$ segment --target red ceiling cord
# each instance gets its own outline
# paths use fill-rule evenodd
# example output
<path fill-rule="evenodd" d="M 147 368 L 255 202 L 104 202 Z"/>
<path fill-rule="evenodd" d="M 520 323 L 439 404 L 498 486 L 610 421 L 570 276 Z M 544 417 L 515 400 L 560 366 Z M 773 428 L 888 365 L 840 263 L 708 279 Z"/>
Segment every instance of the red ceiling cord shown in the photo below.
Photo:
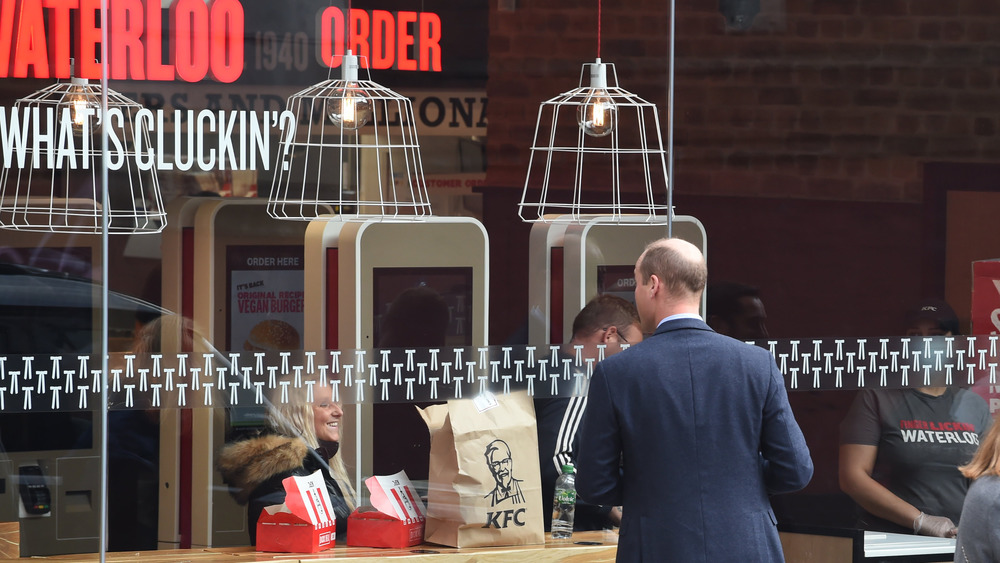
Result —
<path fill-rule="evenodd" d="M 598 36 L 597 57 L 599 60 L 601 56 L 600 52 L 601 46 L 601 18 L 602 4 L 602 0 L 598 0 Z"/>

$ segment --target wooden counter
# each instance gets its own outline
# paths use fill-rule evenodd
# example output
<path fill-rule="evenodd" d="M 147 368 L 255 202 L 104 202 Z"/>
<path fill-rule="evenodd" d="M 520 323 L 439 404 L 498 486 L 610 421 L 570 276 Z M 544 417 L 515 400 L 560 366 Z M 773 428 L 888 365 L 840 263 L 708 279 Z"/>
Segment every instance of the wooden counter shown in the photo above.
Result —
<path fill-rule="evenodd" d="M 372 562 L 390 559 L 394 562 L 442 562 L 451 563 L 482 562 L 491 563 L 522 562 L 541 563 L 558 562 L 581 563 L 614 563 L 616 555 L 618 534 L 610 531 L 577 532 L 571 540 L 554 540 L 546 533 L 546 544 L 540 545 L 457 549 L 443 546 L 426 544 L 404 549 L 387 549 L 339 546 L 317 554 L 269 553 L 257 552 L 251 547 L 198 549 L 108 553 L 105 558 L 107 562 L 144 561 L 156 562 L 227 563 L 239 563 L 253 561 L 270 561 L 286 563 L 332 563 L 346 559 L 361 562 Z M 0 524 L 0 558 L 11 559 L 18 557 L 16 524 Z M 60 561 L 99 561 L 99 555 L 95 553 L 37 557 L 31 560 Z"/>

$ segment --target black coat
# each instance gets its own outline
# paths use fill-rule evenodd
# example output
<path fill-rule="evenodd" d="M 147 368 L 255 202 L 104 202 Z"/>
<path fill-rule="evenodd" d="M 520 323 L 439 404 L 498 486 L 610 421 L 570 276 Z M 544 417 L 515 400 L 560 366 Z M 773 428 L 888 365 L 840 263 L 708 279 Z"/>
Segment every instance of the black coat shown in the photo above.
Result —
<path fill-rule="evenodd" d="M 290 476 L 307 476 L 318 470 L 322 472 L 336 517 L 336 530 L 338 539 L 345 538 L 350 510 L 338 484 L 331 474 L 327 463 L 317 451 L 311 449 L 301 439 L 275 435 L 264 435 L 226 445 L 221 451 L 216 464 L 236 501 L 247 506 L 247 517 L 251 544 L 256 544 L 256 523 L 264 507 L 284 503 L 285 493 L 282 480 Z"/>

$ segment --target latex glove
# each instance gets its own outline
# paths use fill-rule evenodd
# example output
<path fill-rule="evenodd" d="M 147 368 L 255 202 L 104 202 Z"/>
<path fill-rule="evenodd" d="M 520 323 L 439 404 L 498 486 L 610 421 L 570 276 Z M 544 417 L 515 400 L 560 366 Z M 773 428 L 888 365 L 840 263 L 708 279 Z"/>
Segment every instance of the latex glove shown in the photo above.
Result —
<path fill-rule="evenodd" d="M 947 517 L 927 515 L 921 512 L 913 523 L 913 528 L 915 533 L 920 535 L 949 538 L 957 536 L 957 528 L 953 522 Z"/>

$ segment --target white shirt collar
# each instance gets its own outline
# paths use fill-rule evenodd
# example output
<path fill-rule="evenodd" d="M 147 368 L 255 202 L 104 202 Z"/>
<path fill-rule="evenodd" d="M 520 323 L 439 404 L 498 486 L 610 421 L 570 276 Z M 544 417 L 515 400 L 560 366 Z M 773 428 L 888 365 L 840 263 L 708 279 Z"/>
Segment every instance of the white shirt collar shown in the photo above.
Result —
<path fill-rule="evenodd" d="M 682 313 L 678 314 L 672 315 L 663 319 L 658 323 L 657 328 L 658 328 L 663 324 L 670 321 L 682 319 L 694 319 L 703 320 L 701 316 L 697 314 L 691 313 Z"/>

